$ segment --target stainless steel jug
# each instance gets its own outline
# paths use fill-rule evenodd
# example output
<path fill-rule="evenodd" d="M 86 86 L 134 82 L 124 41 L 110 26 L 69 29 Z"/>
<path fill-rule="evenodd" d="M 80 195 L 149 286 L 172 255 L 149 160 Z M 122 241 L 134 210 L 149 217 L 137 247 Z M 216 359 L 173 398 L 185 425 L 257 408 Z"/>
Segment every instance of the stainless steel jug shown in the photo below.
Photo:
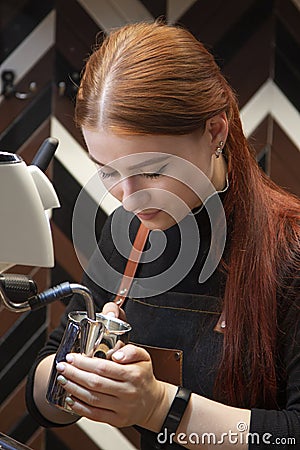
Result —
<path fill-rule="evenodd" d="M 57 378 L 58 374 L 56 368 L 57 362 L 66 361 L 66 355 L 69 353 L 81 353 L 91 357 L 110 358 L 113 352 L 128 342 L 129 334 L 131 327 L 129 324 L 119 319 L 104 315 L 100 313 L 95 314 L 95 319 L 91 319 L 87 312 L 77 311 L 69 313 L 68 320 L 64 335 L 55 357 L 49 381 L 46 398 L 49 403 L 69 412 L 73 413 L 65 400 L 68 395 L 62 386 L 58 383 Z"/>
<path fill-rule="evenodd" d="M 0 433 L 0 449 L 7 450 L 31 450 L 30 448 L 23 444 L 2 433 Z"/>

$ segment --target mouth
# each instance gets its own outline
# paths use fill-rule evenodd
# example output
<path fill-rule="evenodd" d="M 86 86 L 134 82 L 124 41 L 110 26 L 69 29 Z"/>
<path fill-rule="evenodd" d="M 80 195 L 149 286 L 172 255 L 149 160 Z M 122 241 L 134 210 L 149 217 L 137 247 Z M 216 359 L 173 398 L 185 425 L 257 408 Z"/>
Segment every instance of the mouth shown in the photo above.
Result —
<path fill-rule="evenodd" d="M 136 216 L 141 220 L 147 221 L 148 220 L 152 220 L 162 211 L 158 209 L 154 210 L 148 211 L 136 213 Z"/>

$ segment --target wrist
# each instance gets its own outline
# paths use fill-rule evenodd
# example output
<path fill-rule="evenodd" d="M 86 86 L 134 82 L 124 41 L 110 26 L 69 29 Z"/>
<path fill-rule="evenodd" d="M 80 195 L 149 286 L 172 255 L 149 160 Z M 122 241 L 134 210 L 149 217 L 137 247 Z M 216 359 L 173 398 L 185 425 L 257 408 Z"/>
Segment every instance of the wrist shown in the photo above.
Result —
<path fill-rule="evenodd" d="M 157 381 L 158 385 L 158 394 L 154 403 L 151 411 L 145 423 L 140 425 L 140 426 L 156 433 L 160 431 L 174 399 L 177 391 L 177 386 L 161 381 Z"/>

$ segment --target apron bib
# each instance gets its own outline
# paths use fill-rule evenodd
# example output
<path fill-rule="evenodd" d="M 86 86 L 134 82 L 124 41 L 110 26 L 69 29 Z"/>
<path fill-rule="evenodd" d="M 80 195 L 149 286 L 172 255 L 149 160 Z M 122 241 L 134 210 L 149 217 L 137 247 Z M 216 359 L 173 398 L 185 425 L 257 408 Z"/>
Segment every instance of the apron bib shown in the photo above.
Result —
<path fill-rule="evenodd" d="M 141 224 L 136 236 L 124 273 L 118 292 L 114 300 L 119 306 L 123 306 L 128 322 L 132 325 L 131 339 L 132 344 L 143 347 L 151 356 L 154 374 L 157 379 L 179 386 L 183 386 L 200 395 L 213 399 L 214 382 L 222 350 L 223 340 L 222 328 L 220 326 L 224 318 L 221 314 L 219 298 L 210 296 L 175 292 L 166 292 L 160 295 L 150 296 L 149 292 L 143 291 L 143 287 L 138 285 L 138 280 L 133 279 L 145 244 L 148 236 L 149 230 Z M 179 449 L 184 447 L 177 444 L 171 444 L 159 445 L 156 434 L 138 427 L 134 427 L 141 433 L 140 449 L 144 450 L 159 449 Z M 130 297 L 130 290 L 133 280 L 135 297 Z M 130 437 L 130 433 L 127 428 L 124 434 Z"/>

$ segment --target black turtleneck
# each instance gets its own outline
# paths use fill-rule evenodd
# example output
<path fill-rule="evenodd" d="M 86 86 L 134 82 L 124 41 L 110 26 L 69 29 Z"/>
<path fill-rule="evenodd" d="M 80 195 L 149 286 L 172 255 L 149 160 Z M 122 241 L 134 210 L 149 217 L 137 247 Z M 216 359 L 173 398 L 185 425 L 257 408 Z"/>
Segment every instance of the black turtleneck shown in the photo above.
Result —
<path fill-rule="evenodd" d="M 221 263 L 208 279 L 203 283 L 198 282 L 200 272 L 207 258 L 211 241 L 211 228 L 208 208 L 202 208 L 199 212 L 193 211 L 189 218 L 184 219 L 181 224 L 175 225 L 161 234 L 155 231 L 151 233 L 146 249 L 160 249 L 165 245 L 164 251 L 151 263 L 145 262 L 146 258 L 142 259 L 136 274 L 137 280 L 135 294 L 146 292 L 146 297 L 132 295 L 125 307 L 128 321 L 134 325 L 133 341 L 139 343 L 144 340 L 147 345 L 158 345 L 173 348 L 180 348 L 181 339 L 189 338 L 182 345 L 184 352 L 184 384 L 198 394 L 213 398 L 212 388 L 219 353 L 222 346 L 222 336 L 212 331 L 221 309 L 221 301 L 226 279 L 226 274 Z M 300 447 L 300 301 L 299 297 L 290 306 L 281 317 L 278 326 L 280 330 L 280 352 L 286 375 L 279 387 L 278 397 L 280 401 L 278 410 L 252 409 L 250 433 L 256 433 L 260 437 L 248 444 L 251 450 L 270 448 L 269 442 L 273 443 L 273 447 L 296 449 Z M 92 291 L 97 309 L 101 310 L 104 303 L 113 299 L 117 281 L 114 277 L 110 280 L 110 267 L 122 275 L 127 260 L 114 247 L 111 234 L 111 216 L 104 226 L 99 247 L 104 258 L 109 263 L 107 268 L 102 264 L 96 252 L 92 259 L 88 270 L 89 276 L 84 275 L 83 281 Z M 151 286 L 152 296 L 143 284 L 143 279 L 152 279 L 174 265 L 181 247 L 181 231 L 189 244 L 188 250 L 195 259 L 194 263 L 189 267 L 187 255 L 182 259 L 182 269 L 178 273 L 186 272 L 186 276 L 179 280 L 175 279 L 172 287 L 165 293 L 159 291 L 158 283 Z M 61 325 L 52 333 L 46 345 L 40 352 L 28 378 L 27 391 L 27 403 L 29 410 L 39 423 L 44 426 L 59 426 L 44 419 L 35 407 L 32 396 L 34 371 L 38 363 L 48 355 L 56 352 L 62 337 L 67 319 L 66 314 L 62 319 Z M 119 215 L 117 223 L 121 230 L 124 223 L 130 222 L 129 230 L 132 243 L 140 222 L 121 208 L 114 213 Z M 85 309 L 84 301 L 75 294 L 65 312 Z M 195 244 L 193 240 L 195 225 L 199 233 L 199 241 Z M 225 250 L 225 259 L 230 246 L 230 235 L 228 235 Z M 295 438 L 298 445 L 288 445 L 288 438 Z M 105 287 L 111 286 L 111 293 L 102 288 L 106 279 Z M 187 347 L 188 341 L 191 352 L 190 361 Z M 278 301 L 283 302 L 289 299 L 280 297 Z M 194 335 L 197 330 L 197 340 Z"/>

